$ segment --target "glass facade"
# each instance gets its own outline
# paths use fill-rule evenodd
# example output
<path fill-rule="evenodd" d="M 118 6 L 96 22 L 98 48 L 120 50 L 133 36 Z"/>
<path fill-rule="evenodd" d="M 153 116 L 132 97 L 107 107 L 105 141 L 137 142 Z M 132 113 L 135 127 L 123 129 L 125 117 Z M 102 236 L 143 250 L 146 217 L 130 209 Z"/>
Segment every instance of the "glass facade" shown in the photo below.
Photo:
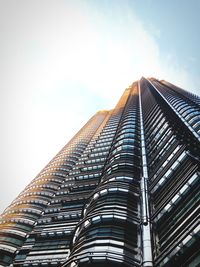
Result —
<path fill-rule="evenodd" d="M 149 79 L 142 78 L 126 89 L 116 106 L 113 110 L 97 112 L 88 122 L 21 193 L 2 214 L 0 221 L 0 266 L 61 266 L 65 267 L 116 266 L 159 266 L 188 266 L 192 267 L 200 265 L 199 246 L 199 219 L 200 137 L 200 98 L 165 81 L 160 81 L 153 78 Z"/>

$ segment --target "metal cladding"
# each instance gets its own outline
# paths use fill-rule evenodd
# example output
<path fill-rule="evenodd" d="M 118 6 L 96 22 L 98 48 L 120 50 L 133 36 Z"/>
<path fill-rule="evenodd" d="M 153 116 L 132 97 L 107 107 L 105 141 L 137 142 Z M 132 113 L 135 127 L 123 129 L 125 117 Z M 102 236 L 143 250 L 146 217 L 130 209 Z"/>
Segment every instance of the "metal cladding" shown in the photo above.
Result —
<path fill-rule="evenodd" d="M 200 98 L 165 81 L 160 81 L 153 78 L 149 79 L 142 78 L 128 87 L 113 110 L 97 112 L 88 122 L 23 191 L 2 214 L 0 222 L 0 266 L 51 266 L 74 267 L 112 267 L 116 266 L 129 267 L 149 267 L 196 266 L 200 265 L 199 246 L 200 225 L 199 221 L 200 136 Z"/>

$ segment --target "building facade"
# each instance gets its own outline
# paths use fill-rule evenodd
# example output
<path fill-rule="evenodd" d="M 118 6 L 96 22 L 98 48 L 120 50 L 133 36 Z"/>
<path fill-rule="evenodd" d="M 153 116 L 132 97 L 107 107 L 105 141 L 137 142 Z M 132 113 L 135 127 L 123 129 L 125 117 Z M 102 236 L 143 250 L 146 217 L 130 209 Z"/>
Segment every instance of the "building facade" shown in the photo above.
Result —
<path fill-rule="evenodd" d="M 192 267 L 200 265 L 200 224 L 199 220 L 200 208 L 200 98 L 165 81 L 160 81 L 153 78 L 149 79 L 142 78 L 126 89 L 114 110 L 97 112 L 88 122 L 21 193 L 2 214 L 0 222 L 0 266 L 24 266 L 101 267 L 129 266 L 164 267 L 184 266 Z"/>

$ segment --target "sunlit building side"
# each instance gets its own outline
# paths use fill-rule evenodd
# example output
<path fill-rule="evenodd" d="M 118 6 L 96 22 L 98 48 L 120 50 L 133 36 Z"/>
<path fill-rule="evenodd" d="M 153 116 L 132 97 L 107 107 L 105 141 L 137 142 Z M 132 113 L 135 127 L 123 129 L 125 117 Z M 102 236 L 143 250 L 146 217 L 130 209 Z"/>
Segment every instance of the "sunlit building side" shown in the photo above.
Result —
<path fill-rule="evenodd" d="M 199 241 L 200 229 L 199 216 L 200 168 L 200 98 L 168 82 L 162 80 L 141 78 L 126 89 L 113 111 L 98 111 L 86 124 L 21 193 L 2 214 L 0 222 L 0 266 L 25 266 L 100 267 L 128 266 L 132 267 L 147 266 L 164 267 L 179 266 L 191 267 L 200 265 Z"/>

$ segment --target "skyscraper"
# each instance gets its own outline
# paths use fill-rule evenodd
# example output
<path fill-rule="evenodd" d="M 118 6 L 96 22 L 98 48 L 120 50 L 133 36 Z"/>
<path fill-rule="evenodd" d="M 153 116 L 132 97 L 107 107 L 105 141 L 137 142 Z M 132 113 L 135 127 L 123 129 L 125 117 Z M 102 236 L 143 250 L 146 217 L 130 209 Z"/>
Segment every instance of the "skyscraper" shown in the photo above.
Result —
<path fill-rule="evenodd" d="M 52 266 L 75 267 L 154 266 L 185 266 L 194 267 L 200 264 L 199 238 L 200 232 L 199 216 L 200 170 L 200 98 L 163 80 L 149 79 L 142 78 L 126 89 L 114 110 L 97 112 L 88 122 L 21 193 L 2 214 L 0 229 L 0 266 Z"/>

